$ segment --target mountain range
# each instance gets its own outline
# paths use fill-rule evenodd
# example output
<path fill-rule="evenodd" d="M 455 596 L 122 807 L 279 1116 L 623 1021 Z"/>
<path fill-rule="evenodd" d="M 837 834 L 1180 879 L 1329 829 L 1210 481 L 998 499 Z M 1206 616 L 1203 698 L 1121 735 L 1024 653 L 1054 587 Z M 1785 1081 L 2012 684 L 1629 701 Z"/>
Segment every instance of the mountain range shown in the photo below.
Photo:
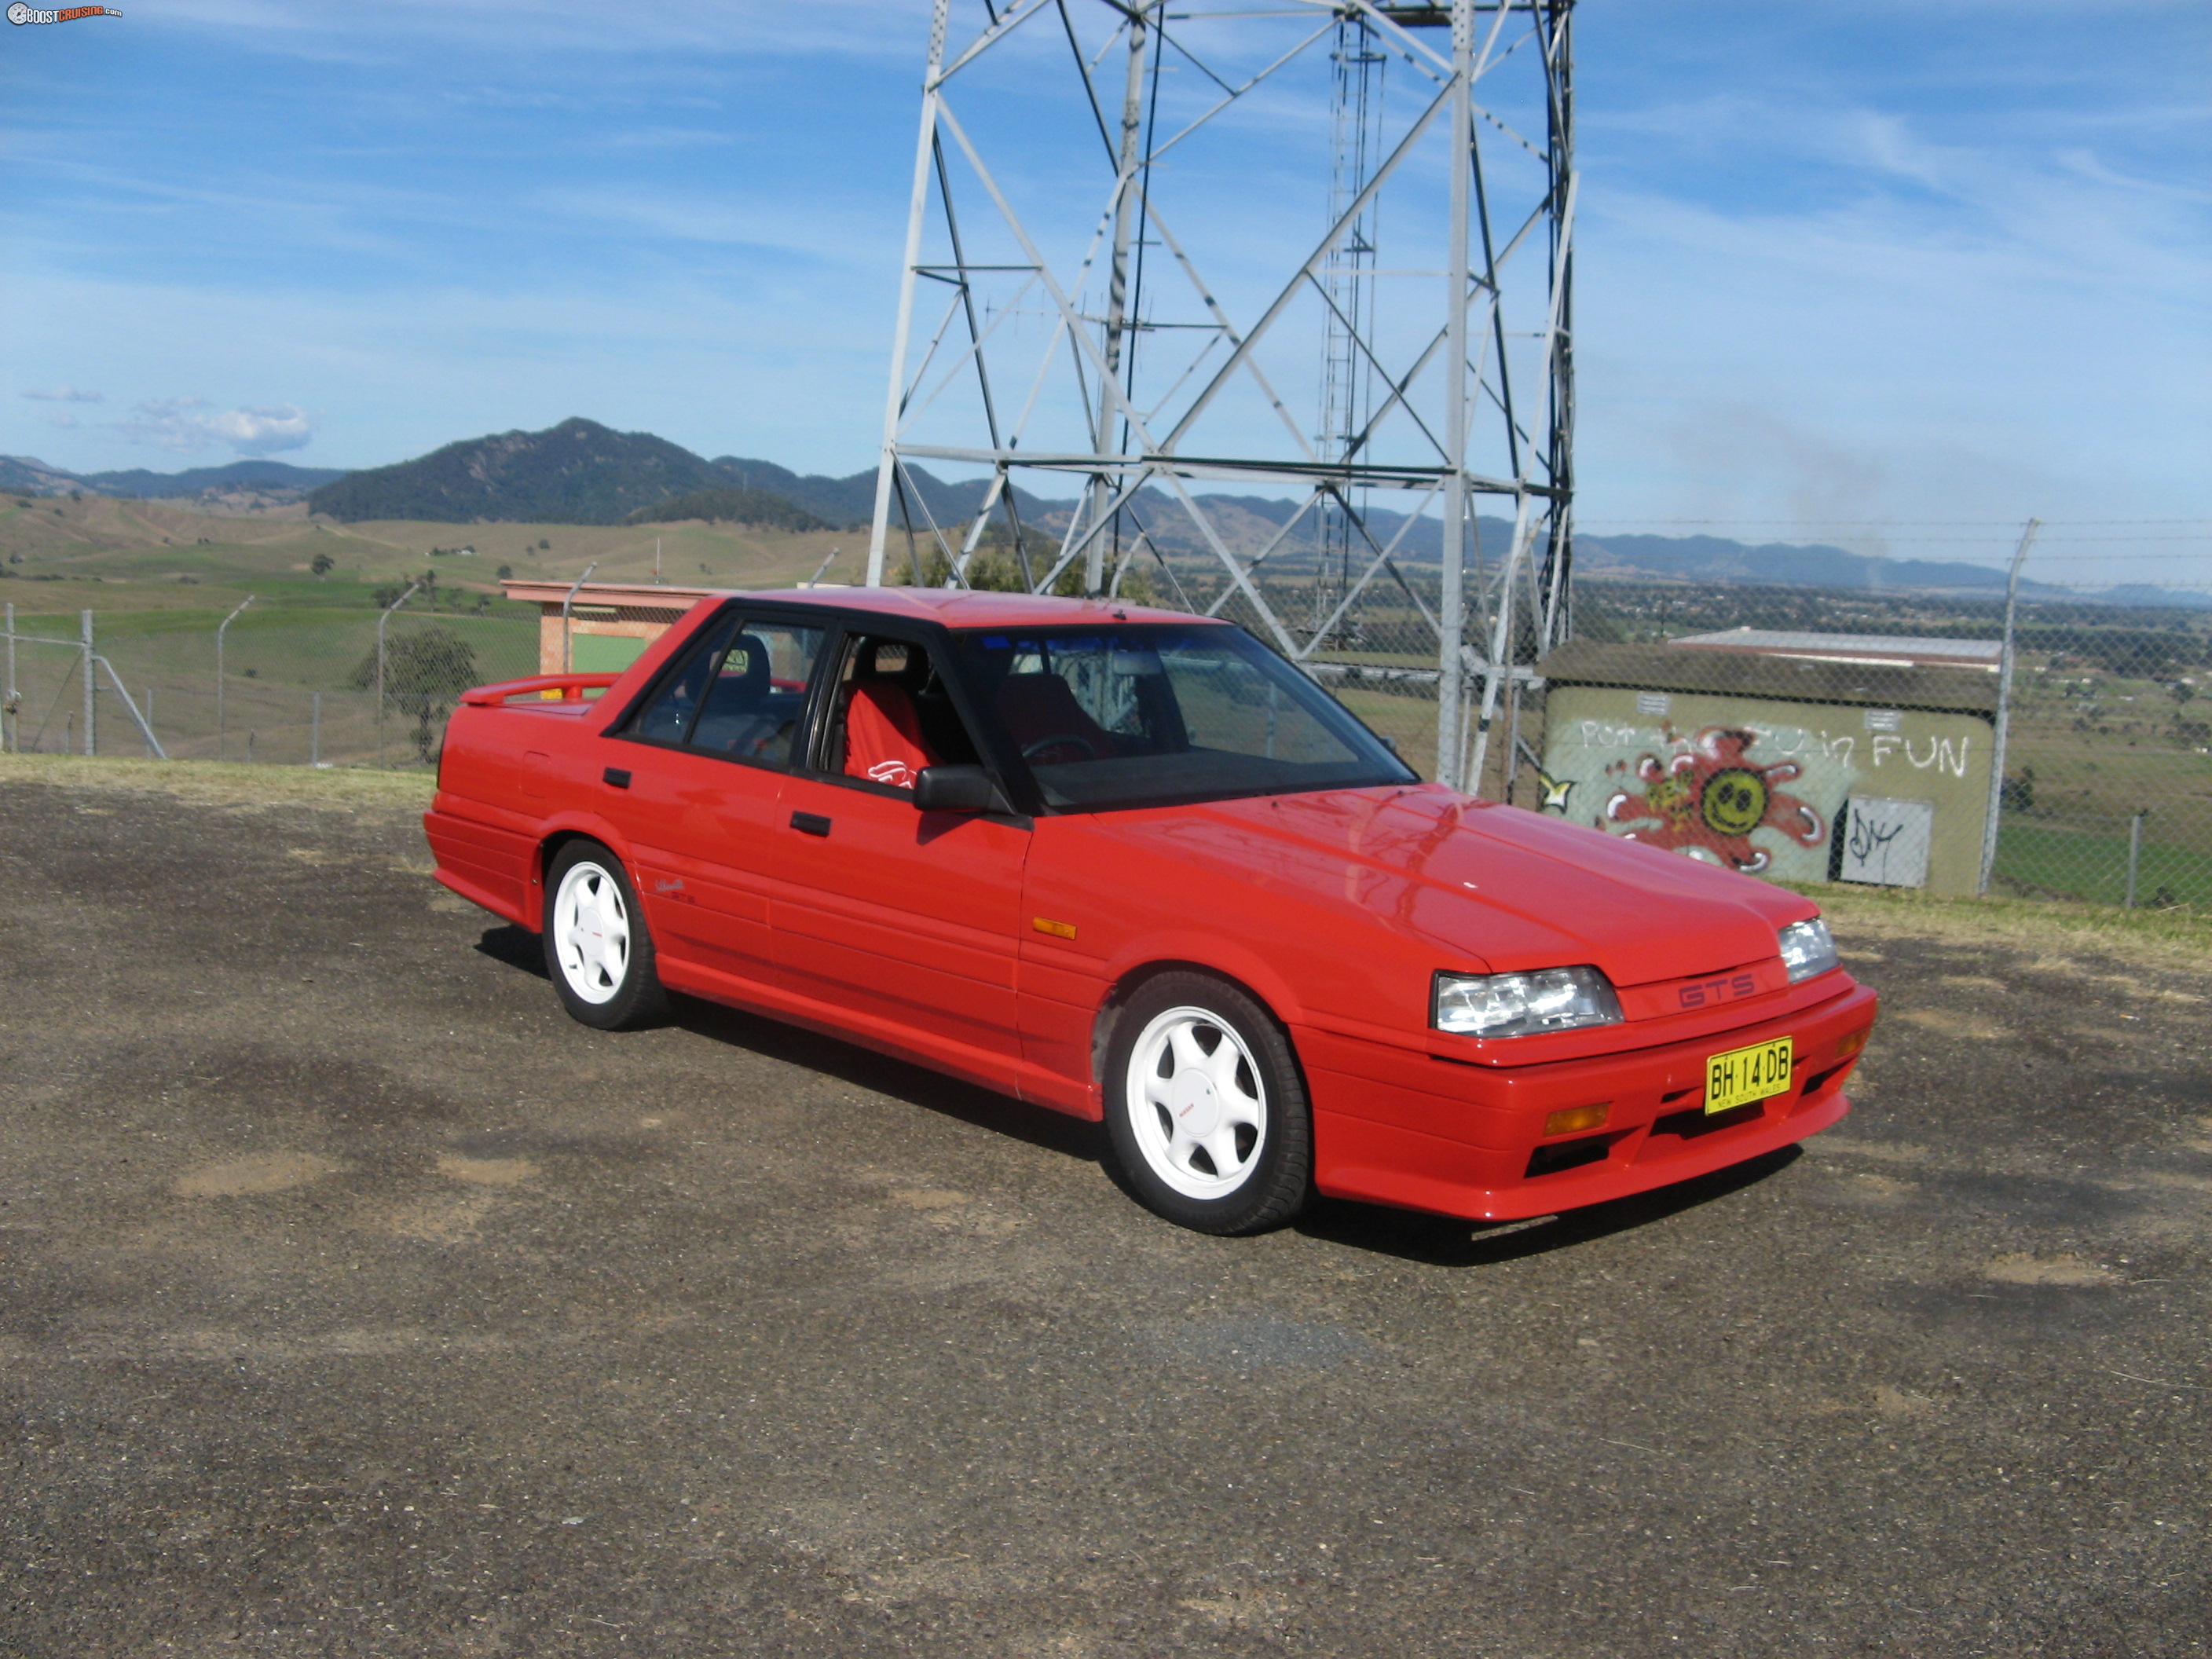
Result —
<path fill-rule="evenodd" d="M 72 492 L 134 499 L 171 499 L 248 492 L 295 499 L 347 475 L 345 470 L 302 467 L 266 459 L 246 459 L 216 467 L 194 468 L 165 475 L 144 468 L 77 475 L 27 457 L 0 457 L 0 493 L 55 496 Z"/>
<path fill-rule="evenodd" d="M 143 469 L 78 475 L 26 458 L 0 457 L 0 492 L 44 496 L 75 492 L 143 498 L 252 495 L 267 501 L 305 499 L 311 512 L 343 521 L 405 520 L 609 525 L 708 519 L 793 531 L 863 527 L 872 517 L 877 477 L 874 467 L 845 477 L 799 474 L 773 462 L 730 456 L 708 459 L 649 433 L 621 433 L 579 416 L 539 432 L 511 431 L 453 443 L 413 460 L 351 472 L 255 459 L 164 475 Z M 1826 544 L 1746 544 L 1712 536 L 1576 535 L 1577 570 L 1588 577 L 1768 584 L 1863 591 L 2002 592 L 2007 574 L 1999 567 L 1957 562 L 1877 558 Z M 1232 551 L 1248 558 L 1274 543 L 1270 567 L 1286 574 L 1311 569 L 1320 547 L 1310 517 L 1277 539 L 1299 505 L 1272 497 L 1210 495 L 1204 498 L 1216 532 Z M 926 538 L 930 526 L 964 524 L 982 504 L 986 480 L 942 480 L 920 466 L 908 466 L 892 521 Z M 1170 494 L 1147 489 L 1131 503 L 1130 517 L 1164 554 L 1211 558 L 1211 550 Z M 1410 568 L 1434 565 L 1441 556 L 1441 526 L 1374 506 L 1364 514 L 1367 535 Z M 2024 596 L 2091 598 L 2112 604 L 2212 609 L 2212 597 L 2140 585 L 2092 594 L 2023 580 Z M 1043 498 L 1016 487 L 1013 504 L 1025 525 L 1055 543 L 1072 520 L 1077 501 Z M 1478 557 L 1493 565 L 1510 546 L 1511 525 L 1487 515 L 1476 520 Z"/>

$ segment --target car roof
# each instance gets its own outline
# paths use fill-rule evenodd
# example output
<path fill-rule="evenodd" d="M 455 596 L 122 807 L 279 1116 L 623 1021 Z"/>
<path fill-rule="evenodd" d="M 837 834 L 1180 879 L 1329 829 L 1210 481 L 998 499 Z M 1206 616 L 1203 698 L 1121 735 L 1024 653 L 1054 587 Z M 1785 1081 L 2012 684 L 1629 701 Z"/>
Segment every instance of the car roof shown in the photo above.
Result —
<path fill-rule="evenodd" d="M 1067 599 L 1042 595 L 963 589 L 849 586 L 743 592 L 739 597 L 930 622 L 957 630 L 1115 623 L 1151 623 L 1185 625 L 1216 623 L 1213 619 L 1109 599 Z"/>

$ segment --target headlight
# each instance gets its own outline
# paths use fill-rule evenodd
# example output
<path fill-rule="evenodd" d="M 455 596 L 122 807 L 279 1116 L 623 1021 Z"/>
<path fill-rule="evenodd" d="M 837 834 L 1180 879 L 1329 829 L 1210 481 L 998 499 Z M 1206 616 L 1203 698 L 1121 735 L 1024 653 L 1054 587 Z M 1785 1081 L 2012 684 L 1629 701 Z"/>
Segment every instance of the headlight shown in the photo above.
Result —
<path fill-rule="evenodd" d="M 1787 969 L 1790 982 L 1796 983 L 1838 966 L 1838 957 L 1826 921 L 1817 918 L 1783 927 L 1778 933 L 1779 952 Z"/>
<path fill-rule="evenodd" d="M 1580 966 L 1525 973 L 1481 976 L 1439 972 L 1434 978 L 1432 1024 L 1440 1031 L 1482 1037 L 1503 1037 L 1618 1023 L 1623 1018 L 1614 992 L 1602 974 L 1592 967 Z"/>

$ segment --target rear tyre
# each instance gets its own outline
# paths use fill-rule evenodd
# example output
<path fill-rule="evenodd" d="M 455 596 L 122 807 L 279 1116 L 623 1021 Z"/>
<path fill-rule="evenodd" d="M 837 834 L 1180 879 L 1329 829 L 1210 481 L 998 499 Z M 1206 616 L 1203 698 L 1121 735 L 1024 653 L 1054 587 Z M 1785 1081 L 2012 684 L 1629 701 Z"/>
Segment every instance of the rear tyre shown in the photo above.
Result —
<path fill-rule="evenodd" d="M 1286 1036 L 1264 1008 L 1240 989 L 1206 975 L 1180 971 L 1161 974 L 1141 987 L 1118 1016 L 1109 1046 L 1105 1076 L 1108 1135 L 1120 1168 L 1140 1201 L 1165 1218 L 1193 1230 L 1218 1235 L 1249 1234 L 1284 1224 L 1303 1209 L 1310 1190 L 1312 1151 L 1310 1110 L 1301 1073 Z"/>
<path fill-rule="evenodd" d="M 653 945 L 632 887 L 620 862 L 608 848 L 595 842 L 576 839 L 562 847 L 547 872 L 542 935 L 548 971 L 568 1014 L 579 1022 L 600 1030 L 628 1029 L 653 1023 L 666 1012 L 666 997 L 657 976 Z"/>

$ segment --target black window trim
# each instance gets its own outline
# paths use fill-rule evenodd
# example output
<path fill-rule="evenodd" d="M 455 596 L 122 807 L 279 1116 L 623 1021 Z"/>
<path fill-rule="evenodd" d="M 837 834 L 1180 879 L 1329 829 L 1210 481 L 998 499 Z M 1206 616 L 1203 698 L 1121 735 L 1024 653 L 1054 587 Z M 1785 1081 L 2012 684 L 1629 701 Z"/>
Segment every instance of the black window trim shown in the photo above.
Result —
<path fill-rule="evenodd" d="M 840 614 L 831 630 L 811 703 L 802 763 L 791 769 L 814 780 L 881 797 L 910 799 L 910 791 L 829 769 L 825 750 L 837 684 L 854 640 L 871 638 L 891 640 L 926 650 L 985 766 L 1015 806 L 1014 812 L 988 812 L 978 815 L 1024 829 L 1032 828 L 1036 811 L 1036 792 L 1025 766 L 1009 770 L 1003 732 L 996 722 L 982 720 L 964 675 L 959 653 L 952 648 L 954 631 L 940 623 L 852 610 Z"/>
<path fill-rule="evenodd" d="M 805 771 L 804 763 L 787 763 L 695 748 L 689 741 L 675 742 L 641 735 L 631 728 L 672 678 L 689 666 L 707 640 L 734 613 L 745 621 L 816 629 L 824 635 L 823 645 L 811 669 L 799 717 L 800 731 L 793 749 L 803 757 L 811 751 L 814 726 L 823 681 L 823 665 L 841 632 L 834 617 L 794 607 L 750 605 L 738 596 L 709 612 L 694 629 L 690 636 L 601 732 L 607 738 L 782 775 Z"/>

